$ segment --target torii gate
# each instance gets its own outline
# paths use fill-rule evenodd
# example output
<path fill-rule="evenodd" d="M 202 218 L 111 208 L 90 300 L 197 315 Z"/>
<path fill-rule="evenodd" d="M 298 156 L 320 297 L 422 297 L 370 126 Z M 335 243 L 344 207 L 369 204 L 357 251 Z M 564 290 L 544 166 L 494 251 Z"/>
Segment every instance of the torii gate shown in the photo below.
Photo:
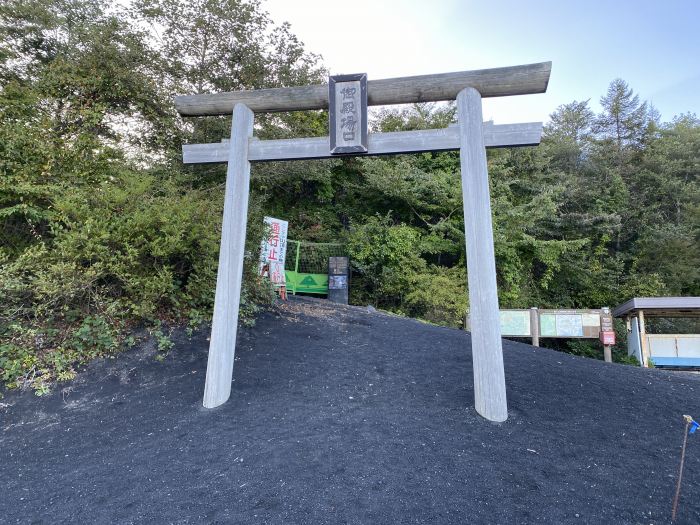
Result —
<path fill-rule="evenodd" d="M 228 163 L 217 283 L 203 404 L 207 409 L 219 406 L 230 398 L 244 255 L 251 162 L 327 158 L 340 154 L 375 155 L 432 151 L 459 150 L 464 212 L 469 295 L 471 318 L 475 408 L 485 419 L 502 422 L 508 418 L 499 317 L 489 186 L 485 148 L 538 145 L 541 139 L 542 123 L 495 125 L 483 122 L 481 98 L 546 92 L 551 70 L 551 62 L 510 67 L 369 81 L 362 74 L 331 77 L 328 85 L 265 89 L 174 97 L 176 108 L 182 116 L 220 115 L 233 113 L 231 139 L 220 143 L 183 145 L 183 163 Z M 455 100 L 457 104 L 458 124 L 445 129 L 367 134 L 366 106 Z M 259 140 L 253 137 L 254 113 L 306 110 L 331 109 L 330 137 L 271 140 Z"/>

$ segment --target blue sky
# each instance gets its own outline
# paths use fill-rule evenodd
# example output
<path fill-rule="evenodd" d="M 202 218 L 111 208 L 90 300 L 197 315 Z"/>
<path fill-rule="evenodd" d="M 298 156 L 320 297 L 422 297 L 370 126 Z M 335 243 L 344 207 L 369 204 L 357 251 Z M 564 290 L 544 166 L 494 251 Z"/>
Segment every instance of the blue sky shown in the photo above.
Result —
<path fill-rule="evenodd" d="M 593 110 L 600 110 L 598 101 L 614 78 L 624 78 L 641 98 L 653 102 L 665 121 L 682 112 L 700 113 L 700 0 L 574 1 L 533 0 L 523 1 L 424 0 L 420 1 L 357 0 L 342 2 L 315 0 L 264 0 L 263 5 L 276 23 L 287 21 L 309 50 L 323 55 L 325 64 L 333 74 L 367 72 L 370 79 L 506 66 L 551 60 L 554 64 L 547 94 L 484 100 L 484 117 L 494 119 L 498 123 L 545 120 L 559 104 L 590 98 Z"/>

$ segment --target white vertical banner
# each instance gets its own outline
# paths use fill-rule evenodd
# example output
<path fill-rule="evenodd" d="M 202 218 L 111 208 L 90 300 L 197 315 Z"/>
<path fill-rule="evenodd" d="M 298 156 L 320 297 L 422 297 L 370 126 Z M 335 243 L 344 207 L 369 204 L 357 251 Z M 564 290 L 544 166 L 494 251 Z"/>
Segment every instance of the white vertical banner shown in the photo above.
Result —
<path fill-rule="evenodd" d="M 265 265 L 269 265 L 268 275 L 271 282 L 277 285 L 286 285 L 285 272 L 285 261 L 287 241 L 288 222 L 283 220 L 265 216 L 264 221 L 267 226 L 268 231 L 266 237 L 262 239 L 261 248 L 260 272 L 262 272 Z"/>

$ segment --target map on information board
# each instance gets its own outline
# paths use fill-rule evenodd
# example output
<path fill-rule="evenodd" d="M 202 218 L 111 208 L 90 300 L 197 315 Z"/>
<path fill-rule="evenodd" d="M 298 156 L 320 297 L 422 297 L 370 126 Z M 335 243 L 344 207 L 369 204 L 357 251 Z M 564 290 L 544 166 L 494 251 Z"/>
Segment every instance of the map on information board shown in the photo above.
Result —
<path fill-rule="evenodd" d="M 601 318 L 600 314 L 596 313 L 583 313 L 582 316 L 582 323 L 584 327 L 600 327 L 601 323 Z"/>
<path fill-rule="evenodd" d="M 559 314 L 556 317 L 556 335 L 559 337 L 583 337 L 583 329 L 582 316 L 579 314 L 567 314 L 563 315 Z"/>
<path fill-rule="evenodd" d="M 598 339 L 601 332 L 601 325 L 603 318 L 600 310 L 578 310 L 572 309 L 552 310 L 541 310 L 535 308 L 527 310 L 522 309 L 504 310 L 499 310 L 501 335 L 505 337 L 533 337 L 533 327 L 530 322 L 534 315 L 538 319 L 539 327 L 539 337 L 546 338 L 591 338 Z"/>
<path fill-rule="evenodd" d="M 567 338 L 598 338 L 600 332 L 601 316 L 599 311 L 591 310 L 564 310 L 562 311 L 550 310 L 545 312 L 540 312 L 539 316 L 540 330 L 540 337 Z"/>
<path fill-rule="evenodd" d="M 556 337 L 556 314 L 540 314 L 540 337 Z"/>
<path fill-rule="evenodd" d="M 502 310 L 500 313 L 500 320 L 501 336 L 520 336 L 527 337 L 531 335 L 530 318 L 530 311 L 514 310 Z"/>

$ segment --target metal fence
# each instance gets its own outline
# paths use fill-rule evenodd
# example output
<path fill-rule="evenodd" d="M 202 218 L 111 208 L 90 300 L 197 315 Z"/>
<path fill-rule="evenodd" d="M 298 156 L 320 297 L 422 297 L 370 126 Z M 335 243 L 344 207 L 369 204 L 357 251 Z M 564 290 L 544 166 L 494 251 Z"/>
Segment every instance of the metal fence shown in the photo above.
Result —
<path fill-rule="evenodd" d="M 302 241 L 288 240 L 287 247 L 287 255 L 285 265 L 285 270 L 287 286 L 287 291 L 293 294 L 304 293 L 328 295 L 328 258 L 334 256 L 348 256 L 344 245 L 335 243 L 317 243 Z"/>

